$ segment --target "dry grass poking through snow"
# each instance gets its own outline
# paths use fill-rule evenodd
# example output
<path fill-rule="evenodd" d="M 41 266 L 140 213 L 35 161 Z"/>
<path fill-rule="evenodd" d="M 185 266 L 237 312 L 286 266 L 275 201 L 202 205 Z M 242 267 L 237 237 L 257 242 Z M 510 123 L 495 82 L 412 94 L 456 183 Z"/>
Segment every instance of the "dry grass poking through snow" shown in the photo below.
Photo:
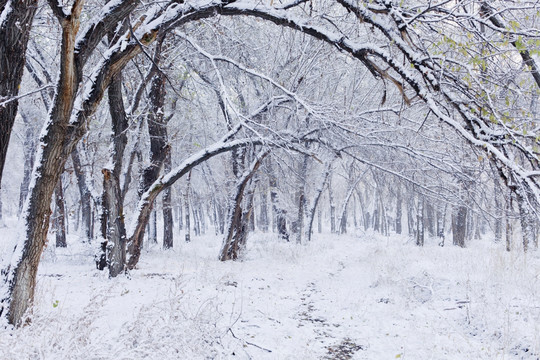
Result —
<path fill-rule="evenodd" d="M 310 244 L 300 246 L 280 242 L 270 235 L 256 234 L 250 238 L 247 254 L 242 262 L 219 263 L 216 259 L 221 239 L 210 237 L 195 238 L 192 243 L 178 245 L 174 251 L 152 249 L 143 254 L 140 266 L 128 276 L 110 280 L 105 274 L 93 269 L 91 249 L 82 247 L 72 240 L 68 249 L 47 249 L 41 265 L 32 325 L 18 330 L 5 329 L 0 332 L 0 359 L 414 359 L 536 359 L 540 357 L 540 253 L 532 252 L 526 256 L 518 251 L 506 253 L 502 246 L 475 240 L 466 250 L 450 246 L 441 248 L 430 242 L 422 249 L 397 237 L 385 238 L 371 234 L 345 237 L 319 236 Z"/>

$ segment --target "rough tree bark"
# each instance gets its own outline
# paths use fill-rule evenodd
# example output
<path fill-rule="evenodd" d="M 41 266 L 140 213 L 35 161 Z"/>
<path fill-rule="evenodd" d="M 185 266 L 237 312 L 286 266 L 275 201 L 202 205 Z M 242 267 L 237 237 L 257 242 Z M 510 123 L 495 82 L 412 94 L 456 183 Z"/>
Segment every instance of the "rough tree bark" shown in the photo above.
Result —
<path fill-rule="evenodd" d="M 244 198 L 244 192 L 256 172 L 260 166 L 262 159 L 269 153 L 266 151 L 258 156 L 258 157 L 238 180 L 237 185 L 233 194 L 232 206 L 229 212 L 228 230 L 221 250 L 219 258 L 221 261 L 236 260 L 240 254 L 241 249 L 244 247 L 247 239 L 249 221 L 253 211 L 253 190 L 248 194 L 248 198 L 245 202 L 245 210 L 241 209 Z"/>
<path fill-rule="evenodd" d="M 99 26 L 88 28 L 77 44 L 76 37 L 79 27 L 83 1 L 75 0 L 68 15 L 61 5 L 53 0 L 48 1 L 62 28 L 59 75 L 53 102 L 41 141 L 43 145 L 40 150 L 35 174 L 39 174 L 29 192 L 29 197 L 26 203 L 24 234 L 21 236 L 13 255 L 12 267 L 5 269 L 6 279 L 2 289 L 1 314 L 7 313 L 8 321 L 17 326 L 23 322 L 23 316 L 33 299 L 38 266 L 46 239 L 50 214 L 50 205 L 54 189 L 70 153 L 80 137 L 84 134 L 87 116 L 94 111 L 108 83 L 108 77 L 97 77 L 92 92 L 79 111 L 78 121 L 70 124 L 71 117 L 77 92 L 82 79 L 82 69 L 89 57 L 104 35 L 137 5 L 138 1 L 126 1 L 118 3 L 116 7 L 104 14 Z M 102 68 L 103 72 L 118 70 L 140 51 L 130 48 L 118 58 L 116 58 Z"/>
<path fill-rule="evenodd" d="M 26 53 L 31 27 L 38 3 L 38 0 L 0 0 L 0 96 L 0 102 L 8 100 L 18 95 L 26 60 Z M 18 109 L 18 100 L 12 100 L 0 106 L 0 188 L 10 136 Z"/>
<path fill-rule="evenodd" d="M 465 247 L 466 229 L 468 210 L 465 205 L 458 206 L 453 215 L 452 222 L 453 244 L 461 247 Z"/>
<path fill-rule="evenodd" d="M 64 197 L 63 187 L 62 182 L 61 176 L 55 189 L 55 205 L 54 226 L 56 242 L 56 247 L 67 247 L 66 236 L 66 217 Z"/>
<path fill-rule="evenodd" d="M 162 197 L 163 209 L 164 235 L 163 236 L 163 249 L 169 249 L 173 247 L 173 234 L 174 224 L 172 206 L 172 199 L 171 188 L 164 190 L 164 192 Z M 164 169 L 166 173 L 170 172 L 172 168 L 172 164 L 171 155 L 169 151 L 165 160 Z"/>
<path fill-rule="evenodd" d="M 107 264 L 110 277 L 115 277 L 125 270 L 126 258 L 126 233 L 124 221 L 124 217 L 122 211 L 122 202 L 120 196 L 118 180 L 110 169 L 103 169 L 104 181 L 104 195 L 107 199 L 108 207 L 107 243 L 106 247 L 107 251 Z"/>

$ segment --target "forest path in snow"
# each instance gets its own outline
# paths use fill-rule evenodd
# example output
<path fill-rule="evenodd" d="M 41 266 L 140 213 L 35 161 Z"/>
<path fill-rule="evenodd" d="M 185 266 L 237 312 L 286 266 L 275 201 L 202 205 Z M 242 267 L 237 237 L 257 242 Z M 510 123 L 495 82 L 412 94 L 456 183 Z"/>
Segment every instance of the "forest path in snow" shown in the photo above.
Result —
<path fill-rule="evenodd" d="M 420 249 L 405 237 L 382 237 L 376 234 L 362 234 L 343 236 L 323 235 L 304 245 L 281 242 L 269 234 L 256 233 L 250 237 L 244 260 L 236 262 L 220 262 L 216 259 L 222 241 L 216 236 L 197 237 L 190 243 L 177 243 L 174 251 L 163 251 L 156 245 L 144 251 L 138 268 L 128 275 L 109 280 L 107 274 L 94 269 L 91 247 L 80 245 L 77 239 L 71 238 L 67 249 L 47 248 L 42 261 L 31 325 L 15 331 L 7 329 L 0 331 L 0 358 L 9 359 L 388 359 L 537 359 L 540 353 L 540 255 L 534 251 L 525 256 L 517 249 L 510 253 L 504 251 L 503 246 L 486 240 L 470 243 L 468 248 L 438 247 L 434 239 Z"/>

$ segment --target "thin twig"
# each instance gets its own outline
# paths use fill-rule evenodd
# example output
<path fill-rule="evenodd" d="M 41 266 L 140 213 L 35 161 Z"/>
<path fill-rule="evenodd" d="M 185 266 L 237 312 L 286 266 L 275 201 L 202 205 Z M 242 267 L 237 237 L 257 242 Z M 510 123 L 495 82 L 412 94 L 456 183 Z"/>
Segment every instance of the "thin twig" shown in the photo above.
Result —
<path fill-rule="evenodd" d="M 249 342 L 237 337 L 234 333 L 230 327 L 228 330 L 231 334 L 232 334 L 233 338 L 240 340 L 247 344 L 258 348 L 264 351 L 271 353 L 272 351 L 266 348 L 260 346 L 256 344 Z"/>

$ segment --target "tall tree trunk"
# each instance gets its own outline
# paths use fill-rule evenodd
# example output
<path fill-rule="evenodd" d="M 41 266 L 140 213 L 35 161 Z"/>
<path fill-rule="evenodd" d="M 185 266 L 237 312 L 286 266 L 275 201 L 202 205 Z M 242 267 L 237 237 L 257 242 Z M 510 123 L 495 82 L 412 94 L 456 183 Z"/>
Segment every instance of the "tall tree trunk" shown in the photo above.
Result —
<path fill-rule="evenodd" d="M 147 230 L 148 238 L 148 246 L 151 244 L 157 244 L 157 213 L 155 209 L 153 209 L 151 213 L 149 222 L 148 223 L 148 232 Z"/>
<path fill-rule="evenodd" d="M 423 195 L 419 195 L 417 210 L 417 222 L 416 241 L 416 245 L 420 246 L 424 246 L 424 207 L 425 201 Z"/>
<path fill-rule="evenodd" d="M 25 212 L 25 239 L 23 243 L 19 243 L 13 255 L 17 262 L 10 270 L 6 282 L 7 290 L 2 299 L 3 305 L 9 303 L 8 318 L 9 322 L 17 326 L 22 323 L 24 314 L 28 308 L 34 296 L 36 277 L 39 262 L 46 240 L 50 214 L 50 205 L 53 193 L 64 167 L 66 161 L 65 146 L 68 136 L 67 131 L 73 107 L 78 80 L 75 72 L 74 53 L 75 37 L 78 30 L 80 13 L 83 4 L 77 1 L 73 6 L 71 17 L 62 19 L 61 23 L 63 32 L 60 59 L 60 73 L 54 102 L 50 112 L 44 135 L 40 140 L 43 144 L 35 174 L 39 174 L 30 190 Z M 3 168 L 4 155 L 0 153 L 1 161 L 0 168 Z M 26 8 L 24 1 L 15 2 Z M 4 137 L 6 133 L 3 128 L 0 137 Z M 8 54 L 13 52 L 0 51 L 0 54 Z M 2 141 L 2 148 L 8 145 Z M 3 65 L 0 68 L 5 69 L 10 68 Z M 0 122 L 4 127 L 4 121 Z M 5 40 L 3 35 L 0 39 Z"/>
<path fill-rule="evenodd" d="M 516 194 L 520 218 L 520 222 L 522 235 L 522 240 L 523 248 L 524 252 L 527 252 L 530 244 L 534 244 L 535 240 L 534 227 L 534 219 L 530 213 L 529 207 L 527 203 L 526 195 L 522 194 L 523 190 L 519 189 L 515 192 Z"/>
<path fill-rule="evenodd" d="M 162 198 L 163 206 L 163 221 L 164 225 L 163 246 L 164 249 L 169 249 L 173 247 L 173 234 L 174 224 L 172 206 L 171 192 L 171 188 L 165 189 Z M 166 157 L 164 167 L 165 171 L 167 172 L 171 171 L 172 165 L 171 156 L 170 151 Z"/>
<path fill-rule="evenodd" d="M 264 232 L 268 232 L 269 228 L 268 204 L 268 195 L 266 190 L 262 189 L 260 192 L 260 208 L 259 225 L 262 231 Z"/>
<path fill-rule="evenodd" d="M 408 192 L 407 205 L 407 218 L 408 232 L 409 236 L 414 237 L 416 237 L 415 223 L 414 212 L 414 190 L 412 190 Z"/>
<path fill-rule="evenodd" d="M 398 182 L 397 186 L 396 207 L 395 231 L 397 235 L 402 233 L 402 197 L 401 186 Z"/>
<path fill-rule="evenodd" d="M 181 195 L 178 199 L 178 202 L 176 206 L 175 207 L 177 210 L 177 216 L 178 230 L 181 231 L 183 230 L 183 214 L 182 199 L 181 201 L 182 196 Z"/>
<path fill-rule="evenodd" d="M 436 213 L 437 219 L 437 236 L 439 239 L 439 246 L 443 247 L 444 246 L 445 238 L 445 223 L 447 207 L 449 205 L 445 204 L 443 208 L 441 205 L 439 205 Z"/>
<path fill-rule="evenodd" d="M 330 217 L 330 227 L 331 233 L 335 233 L 336 231 L 336 217 L 335 210 L 336 212 L 335 205 L 332 186 L 332 175 L 331 173 L 328 179 L 328 191 L 329 197 Z"/>
<path fill-rule="evenodd" d="M 231 203 L 233 204 L 229 212 L 228 231 L 222 247 L 219 258 L 222 261 L 233 260 L 237 259 L 246 242 L 248 231 L 248 225 L 253 209 L 253 190 L 248 194 L 248 198 L 245 202 L 245 210 L 241 209 L 244 198 L 245 189 L 251 181 L 253 176 L 260 166 L 262 160 L 269 152 L 265 152 L 258 157 L 251 165 L 249 169 L 239 180 L 235 189 Z"/>
<path fill-rule="evenodd" d="M 425 212 L 426 216 L 425 218 L 427 225 L 429 237 L 435 237 L 436 235 L 436 231 L 435 216 L 434 209 L 430 201 L 424 200 L 425 206 Z"/>
<path fill-rule="evenodd" d="M 190 172 L 187 179 L 187 184 L 186 189 L 184 193 L 185 218 L 185 242 L 190 242 L 191 238 L 190 233 L 191 229 L 190 218 L 190 199 L 189 192 L 190 194 L 191 176 L 191 172 Z"/>
<path fill-rule="evenodd" d="M 506 195 L 505 208 L 505 227 L 506 229 L 505 233 L 506 251 L 511 251 L 512 230 L 511 215 L 512 215 L 513 203 L 512 194 L 510 190 L 508 190 Z"/>
<path fill-rule="evenodd" d="M 103 176 L 103 191 L 101 207 L 101 232 L 105 240 L 101 245 L 101 254 L 97 256 L 97 268 L 103 270 L 106 262 L 110 277 L 115 277 L 123 271 L 125 267 L 126 256 L 125 252 L 127 235 L 125 231 L 123 203 L 123 193 L 120 181 L 123 163 L 123 157 L 127 143 L 128 120 L 124 105 L 122 90 L 122 75 L 118 74 L 111 82 L 108 91 L 109 107 L 112 129 L 112 149 L 110 162 L 113 168 L 102 170 Z M 77 151 L 71 154 L 75 164 L 77 160 Z M 79 189 L 86 182 L 82 177 L 79 183 Z M 84 191 L 80 191 L 83 197 Z"/>
<path fill-rule="evenodd" d="M 65 226 L 66 218 L 65 206 L 63 189 L 61 176 L 55 189 L 55 210 L 54 225 L 56 236 L 56 247 L 67 247 Z"/>
<path fill-rule="evenodd" d="M 269 179 L 270 196 L 272 205 L 273 215 L 274 220 L 273 223 L 277 231 L 280 238 L 289 241 L 289 235 L 287 231 L 287 227 L 286 212 L 280 205 L 277 184 L 277 177 L 274 171 L 271 160 L 270 158 L 267 162 L 267 164 Z"/>
<path fill-rule="evenodd" d="M 320 235 L 322 232 L 322 210 L 319 208 L 317 211 L 317 230 Z"/>
<path fill-rule="evenodd" d="M 20 215 L 27 197 L 30 183 L 32 170 L 34 165 L 35 153 L 35 145 L 34 132 L 31 120 L 24 112 L 20 112 L 22 118 L 25 125 L 25 136 L 23 149 L 24 159 L 24 171 L 23 180 L 20 186 L 19 207 L 18 211 Z"/>
<path fill-rule="evenodd" d="M 104 181 L 104 195 L 107 199 L 108 209 L 107 244 L 107 263 L 110 277 L 115 277 L 124 271 L 126 262 L 126 233 L 123 215 L 121 208 L 121 200 L 120 187 L 118 183 L 118 178 L 108 169 L 103 169 Z"/>
<path fill-rule="evenodd" d="M 334 159 L 326 164 L 325 169 L 322 175 L 318 186 L 310 213 L 308 225 L 306 233 L 307 237 L 307 241 L 311 241 L 312 232 L 312 228 L 315 215 L 321 196 L 328 181 L 329 176 L 332 168 L 332 164 Z M 322 233 L 322 213 L 319 208 L 318 215 L 318 233 Z"/>
<path fill-rule="evenodd" d="M 297 195 L 297 201 L 298 207 L 296 223 L 296 243 L 301 245 L 302 241 L 302 236 L 304 229 L 304 216 L 306 209 L 306 202 L 305 191 L 307 174 L 307 170 L 309 158 L 309 156 L 305 154 L 301 163 L 299 171 L 299 179 L 298 183 L 299 189 Z"/>
<path fill-rule="evenodd" d="M 463 205 L 458 206 L 453 215 L 452 222 L 453 244 L 461 247 L 465 247 L 465 243 L 467 224 L 467 213 L 468 215 L 467 207 Z"/>
<path fill-rule="evenodd" d="M 87 178 L 83 169 L 82 166 L 78 149 L 75 147 L 71 154 L 71 157 L 74 168 L 74 172 L 77 179 L 77 183 L 81 200 L 81 215 L 85 237 L 86 241 L 91 241 L 94 235 L 93 232 L 93 222 L 92 197 Z"/>
<path fill-rule="evenodd" d="M 26 61 L 26 52 L 32 23 L 38 4 L 38 0 L 1 0 L 0 5 L 0 98 L 8 100 L 18 95 L 21 81 Z M 0 106 L 0 187 L 1 189 L 2 176 L 6 158 L 9 140 L 17 112 L 18 106 L 18 100 L 14 100 Z"/>

